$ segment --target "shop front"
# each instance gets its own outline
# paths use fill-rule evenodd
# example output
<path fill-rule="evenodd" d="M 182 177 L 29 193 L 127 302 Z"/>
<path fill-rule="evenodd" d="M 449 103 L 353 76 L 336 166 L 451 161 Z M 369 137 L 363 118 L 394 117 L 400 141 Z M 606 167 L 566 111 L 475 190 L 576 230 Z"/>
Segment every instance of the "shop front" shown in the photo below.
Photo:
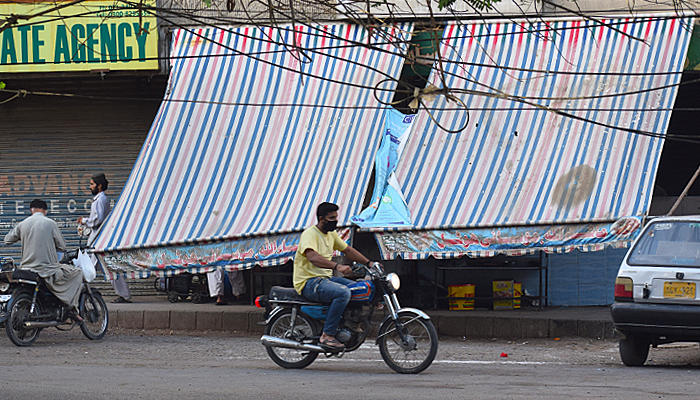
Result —
<path fill-rule="evenodd" d="M 462 260 L 449 268 L 468 270 L 471 258 L 536 256 L 541 283 L 543 258 L 549 286 L 563 284 L 555 279 L 572 266 L 546 254 L 580 253 L 576 268 L 596 262 L 611 249 L 625 248 L 636 236 L 649 210 L 659 159 L 690 36 L 679 19 L 649 18 L 633 20 L 606 20 L 604 24 L 574 18 L 530 23 L 447 24 L 441 39 L 444 75 L 434 68 L 430 81 L 437 87 L 450 87 L 453 98 L 425 96 L 389 185 L 401 192 L 410 221 L 399 226 L 360 226 L 359 234 L 372 234 L 382 259 L 392 263 L 436 265 L 433 272 L 445 267 L 440 260 Z M 374 159 L 386 130 L 385 105 L 394 93 L 377 89 L 388 77 L 398 77 L 406 50 L 389 42 L 368 48 L 356 45 L 372 38 L 359 26 L 337 24 L 318 29 L 307 27 L 292 27 L 176 30 L 173 37 L 173 65 L 166 95 L 121 198 L 96 244 L 109 271 L 135 277 L 278 265 L 292 258 L 299 232 L 315 222 L 314 207 L 323 200 L 340 204 L 345 222 L 360 214 Z M 566 300 L 569 305 L 605 304 L 610 265 L 587 271 L 599 292 L 582 301 L 582 281 L 567 283 L 577 298 Z M 465 277 L 437 278 L 431 284 L 466 284 Z M 544 284 L 532 290 L 543 302 Z M 410 25 L 398 31 L 410 33 Z"/>
<path fill-rule="evenodd" d="M 411 219 L 409 224 L 364 227 L 361 231 L 375 235 L 383 260 L 423 260 L 441 272 L 431 284 L 467 285 L 508 263 L 519 264 L 518 256 L 545 254 L 549 288 L 560 288 L 571 295 L 557 298 L 560 305 L 610 304 L 615 272 L 619 263 L 605 261 L 606 255 L 631 244 L 649 211 L 659 162 L 690 39 L 689 19 L 651 17 L 600 21 L 573 19 L 515 23 L 448 23 L 441 40 L 442 72 L 434 67 L 429 83 L 438 88 L 449 87 L 453 97 L 421 98 L 423 104 L 394 175 Z M 534 294 L 547 288 L 537 284 L 537 271 L 528 289 Z M 491 282 L 482 283 L 484 296 L 491 296 Z M 485 257 L 500 257 L 498 262 L 474 260 Z M 518 273 L 514 270 L 498 273 L 499 278 Z M 577 254 L 563 262 L 559 254 Z"/>

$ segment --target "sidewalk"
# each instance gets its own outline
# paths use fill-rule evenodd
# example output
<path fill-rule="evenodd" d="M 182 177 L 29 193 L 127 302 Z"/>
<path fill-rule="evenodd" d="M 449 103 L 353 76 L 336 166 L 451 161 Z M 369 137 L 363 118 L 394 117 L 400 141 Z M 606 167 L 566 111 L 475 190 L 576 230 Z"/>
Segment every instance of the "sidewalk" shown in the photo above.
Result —
<path fill-rule="evenodd" d="M 490 338 L 513 339 L 570 337 L 601 338 L 613 338 L 613 333 L 609 307 L 601 306 L 590 307 L 547 307 L 541 310 L 534 308 L 498 311 L 488 310 L 457 311 L 441 310 L 425 310 L 430 316 L 440 336 L 460 338 Z M 117 304 L 109 303 L 115 297 L 105 297 L 110 314 L 110 327 L 115 328 L 153 330 L 196 331 L 227 331 L 255 336 L 263 334 L 263 326 L 257 323 L 263 321 L 263 311 L 251 305 L 230 304 L 225 306 L 217 306 L 213 302 L 198 304 L 194 304 L 188 300 L 170 303 L 164 294 L 160 296 L 135 296 L 132 303 Z M 381 320 L 383 312 L 379 311 L 375 313 L 375 320 Z"/>

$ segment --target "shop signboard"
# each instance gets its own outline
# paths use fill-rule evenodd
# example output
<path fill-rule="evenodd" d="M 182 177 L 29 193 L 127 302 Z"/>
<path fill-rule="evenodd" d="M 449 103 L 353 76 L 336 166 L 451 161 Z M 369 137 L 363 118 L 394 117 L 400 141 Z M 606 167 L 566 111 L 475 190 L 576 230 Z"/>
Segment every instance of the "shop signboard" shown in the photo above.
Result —
<path fill-rule="evenodd" d="M 696 21 L 692 26 L 692 33 L 685 62 L 684 69 L 687 71 L 700 70 L 700 24 Z"/>
<path fill-rule="evenodd" d="M 155 15 L 146 10 L 156 5 L 154 0 L 144 0 L 142 9 L 123 3 L 87 0 L 73 5 L 51 1 L 0 3 L 0 16 L 18 16 L 15 23 L 8 22 L 13 18 L 8 18 L 4 24 L 0 24 L 0 73 L 54 72 L 132 70 L 158 70 L 158 35 Z"/>

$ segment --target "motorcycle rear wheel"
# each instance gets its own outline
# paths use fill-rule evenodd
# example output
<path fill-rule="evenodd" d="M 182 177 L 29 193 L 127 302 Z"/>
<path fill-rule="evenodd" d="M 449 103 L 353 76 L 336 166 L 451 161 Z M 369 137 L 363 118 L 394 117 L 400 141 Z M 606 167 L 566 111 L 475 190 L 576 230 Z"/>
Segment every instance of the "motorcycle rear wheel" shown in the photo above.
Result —
<path fill-rule="evenodd" d="M 24 328 L 24 323 L 28 320 L 30 316 L 36 316 L 40 314 L 38 306 L 34 308 L 34 312 L 30 312 L 32 303 L 32 296 L 27 293 L 19 293 L 15 298 L 9 312 L 9 316 L 5 324 L 6 332 L 9 338 L 15 345 L 23 347 L 32 345 L 37 338 L 41 330 L 40 328 L 30 329 Z"/>
<path fill-rule="evenodd" d="M 80 327 L 84 335 L 91 340 L 99 340 L 103 338 L 107 332 L 109 321 L 109 314 L 105 302 L 99 293 L 93 292 L 91 301 L 89 293 L 81 294 L 79 302 L 79 314 L 84 319 L 84 323 Z"/>
<path fill-rule="evenodd" d="M 398 319 L 403 326 L 403 333 L 409 337 L 409 343 L 403 344 L 393 320 L 388 320 L 380 327 L 378 343 L 381 355 L 386 364 L 394 371 L 405 374 L 413 374 L 421 372 L 431 365 L 437 353 L 438 345 L 437 331 L 431 321 L 424 319 L 413 313 L 401 313 Z"/>
<path fill-rule="evenodd" d="M 293 331 L 291 328 L 292 324 L 292 309 L 285 309 L 274 316 L 270 323 L 265 326 L 265 334 L 279 338 L 289 339 L 297 341 L 310 343 L 313 337 L 318 337 L 320 333 L 315 321 L 302 313 L 298 312 L 296 318 Z M 317 358 L 318 353 L 287 348 L 275 347 L 267 347 L 266 349 L 271 359 L 280 366 L 287 369 L 302 369 L 310 365 Z"/>

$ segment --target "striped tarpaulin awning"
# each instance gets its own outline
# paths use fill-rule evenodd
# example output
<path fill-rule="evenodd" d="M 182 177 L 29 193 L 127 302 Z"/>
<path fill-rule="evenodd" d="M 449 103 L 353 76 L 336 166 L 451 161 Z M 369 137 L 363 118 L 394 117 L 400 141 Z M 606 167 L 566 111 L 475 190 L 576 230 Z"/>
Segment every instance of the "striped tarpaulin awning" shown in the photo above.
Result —
<path fill-rule="evenodd" d="M 133 276 L 145 276 L 154 271 L 199 270 L 223 266 L 232 269 L 258 264 L 269 265 L 279 263 L 293 256 L 299 231 L 316 222 L 315 209 L 322 200 L 337 203 L 341 208 L 341 224 L 360 210 L 383 127 L 384 112 L 378 99 L 386 104 L 392 98 L 394 86 L 382 82 L 398 78 L 403 62 L 404 42 L 410 34 L 410 25 L 374 29 L 372 35 L 358 25 L 336 24 L 323 26 L 283 26 L 275 28 L 240 27 L 215 29 L 175 30 L 173 38 L 172 69 L 166 95 L 123 192 L 95 244 L 95 251 L 105 255 L 104 260 L 112 271 L 126 271 Z"/>
<path fill-rule="evenodd" d="M 421 110 L 396 171 L 414 222 L 411 232 L 380 229 L 376 236 L 385 258 L 441 256 L 512 254 L 538 250 L 557 251 L 564 249 L 601 249 L 607 243 L 624 244 L 638 235 L 638 228 L 623 235 L 610 234 L 610 227 L 648 214 L 659 159 L 676 95 L 693 23 L 689 19 L 647 18 L 641 19 L 593 21 L 579 20 L 528 23 L 448 24 L 440 48 L 445 75 L 433 74 L 430 79 L 435 86 L 457 89 L 453 94 L 467 106 L 468 113 L 455 101 L 448 102 L 444 96 L 425 104 L 434 120 L 425 109 Z M 603 229 L 609 234 L 592 242 L 583 241 L 579 235 L 564 243 L 547 241 L 547 231 L 570 230 L 575 223 L 583 236 L 592 236 L 585 229 Z M 456 246 L 424 235 L 427 230 L 442 230 L 446 236 L 474 238 Z M 449 130 L 461 132 L 449 133 L 439 127 L 436 122 Z M 531 242 L 536 234 L 540 241 Z"/>

